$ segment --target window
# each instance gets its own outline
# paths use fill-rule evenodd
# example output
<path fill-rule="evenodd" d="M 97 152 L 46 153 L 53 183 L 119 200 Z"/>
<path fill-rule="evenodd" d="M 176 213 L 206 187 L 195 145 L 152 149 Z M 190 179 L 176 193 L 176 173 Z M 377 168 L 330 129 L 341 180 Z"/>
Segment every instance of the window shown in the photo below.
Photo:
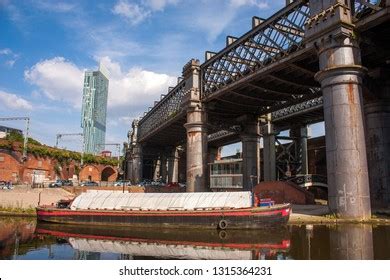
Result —
<path fill-rule="evenodd" d="M 4 162 L 4 157 L 2 155 L 0 158 L 0 162 Z"/>

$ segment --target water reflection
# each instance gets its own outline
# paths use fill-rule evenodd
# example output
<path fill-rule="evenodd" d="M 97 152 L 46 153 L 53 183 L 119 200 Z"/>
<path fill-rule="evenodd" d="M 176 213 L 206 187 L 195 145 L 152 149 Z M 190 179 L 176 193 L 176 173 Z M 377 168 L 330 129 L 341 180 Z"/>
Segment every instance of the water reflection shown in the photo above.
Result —
<path fill-rule="evenodd" d="M 0 259 L 390 259 L 390 226 L 376 226 L 355 224 L 327 226 L 322 225 L 308 226 L 292 226 L 271 231 L 266 230 L 232 231 L 178 230 L 163 230 L 157 231 L 141 229 L 89 227 L 79 226 L 47 224 L 36 224 L 35 219 L 12 218 L 0 218 Z"/>
<path fill-rule="evenodd" d="M 356 260 L 367 260 L 374 259 L 373 243 L 372 226 L 364 224 L 354 224 L 352 225 L 340 225 L 336 227 L 332 227 L 330 230 L 330 248 L 332 248 L 330 256 L 331 259 Z"/>
<path fill-rule="evenodd" d="M 19 254 L 23 252 L 26 248 L 20 246 L 20 244 L 24 244 L 29 243 L 33 240 L 33 236 L 35 229 L 35 220 L 27 219 L 17 219 L 17 221 L 12 218 L 0 218 L 0 259 L 10 258 L 15 260 Z M 21 249 L 21 252 L 18 251 Z"/>
<path fill-rule="evenodd" d="M 288 232 L 284 227 L 277 230 L 260 232 L 251 230 L 243 231 L 228 231 L 190 230 L 161 230 L 116 228 L 112 229 L 97 227 L 84 227 L 68 225 L 58 225 L 43 223 L 39 223 L 36 230 L 38 235 L 50 235 L 55 237 L 66 238 L 75 252 L 74 259 L 100 259 L 102 254 L 114 253 L 119 255 L 121 259 L 149 259 L 153 258 L 172 259 L 258 259 L 274 258 L 279 253 L 287 252 L 290 245 Z"/>

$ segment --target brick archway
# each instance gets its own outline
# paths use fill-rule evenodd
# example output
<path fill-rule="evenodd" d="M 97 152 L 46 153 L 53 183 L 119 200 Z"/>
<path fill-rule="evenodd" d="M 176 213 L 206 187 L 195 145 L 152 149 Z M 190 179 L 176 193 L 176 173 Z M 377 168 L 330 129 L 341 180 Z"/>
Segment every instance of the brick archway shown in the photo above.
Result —
<path fill-rule="evenodd" d="M 100 170 L 97 166 L 90 164 L 86 164 L 80 171 L 79 176 L 79 180 L 82 181 L 100 181 L 101 174 Z"/>
<path fill-rule="evenodd" d="M 110 181 L 108 182 L 116 181 L 118 175 L 116 170 L 112 167 L 111 166 L 107 166 L 103 168 L 101 174 L 101 181 Z"/>

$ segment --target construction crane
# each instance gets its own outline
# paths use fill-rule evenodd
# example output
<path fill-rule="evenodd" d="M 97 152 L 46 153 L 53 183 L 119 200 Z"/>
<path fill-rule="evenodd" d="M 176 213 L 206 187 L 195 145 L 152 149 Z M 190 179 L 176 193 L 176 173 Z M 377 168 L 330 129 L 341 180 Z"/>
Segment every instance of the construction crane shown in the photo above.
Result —
<path fill-rule="evenodd" d="M 29 135 L 30 118 L 28 117 L 2 117 L 1 116 L 0 121 L 9 121 L 22 120 L 26 121 L 26 125 L 24 135 L 23 149 L 22 158 L 23 161 L 27 159 L 27 146 Z"/>
<path fill-rule="evenodd" d="M 66 136 L 66 137 L 71 136 L 81 136 L 82 142 L 81 160 L 80 165 L 83 166 L 83 161 L 85 145 L 84 140 L 83 133 L 61 133 L 56 135 L 56 143 L 55 147 L 58 148 L 58 146 L 59 140 Z"/>

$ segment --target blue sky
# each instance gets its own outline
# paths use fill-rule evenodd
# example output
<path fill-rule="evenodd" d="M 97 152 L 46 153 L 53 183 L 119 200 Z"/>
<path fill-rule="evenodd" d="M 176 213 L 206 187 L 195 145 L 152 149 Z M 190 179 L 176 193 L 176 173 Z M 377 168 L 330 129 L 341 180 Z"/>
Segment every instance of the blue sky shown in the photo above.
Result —
<path fill-rule="evenodd" d="M 80 113 L 82 94 L 83 73 L 87 69 L 97 69 L 99 61 L 103 62 L 110 72 L 110 79 L 106 142 L 126 142 L 126 136 L 132 119 L 139 116 L 171 86 L 175 84 L 184 64 L 191 58 L 197 58 L 203 61 L 205 50 L 217 51 L 224 47 L 226 35 L 240 36 L 250 29 L 252 16 L 268 17 L 284 5 L 285 0 L 135 0 L 89 1 L 91 0 L 65 1 L 35 0 L 0 0 L 0 117 L 11 116 L 31 116 L 31 136 L 48 145 L 54 145 L 56 133 L 80 132 Z M 60 142 L 60 146 L 77 149 L 80 142 L 77 138 Z M 23 123 L 12 122 L 0 124 L 23 128 Z"/>

